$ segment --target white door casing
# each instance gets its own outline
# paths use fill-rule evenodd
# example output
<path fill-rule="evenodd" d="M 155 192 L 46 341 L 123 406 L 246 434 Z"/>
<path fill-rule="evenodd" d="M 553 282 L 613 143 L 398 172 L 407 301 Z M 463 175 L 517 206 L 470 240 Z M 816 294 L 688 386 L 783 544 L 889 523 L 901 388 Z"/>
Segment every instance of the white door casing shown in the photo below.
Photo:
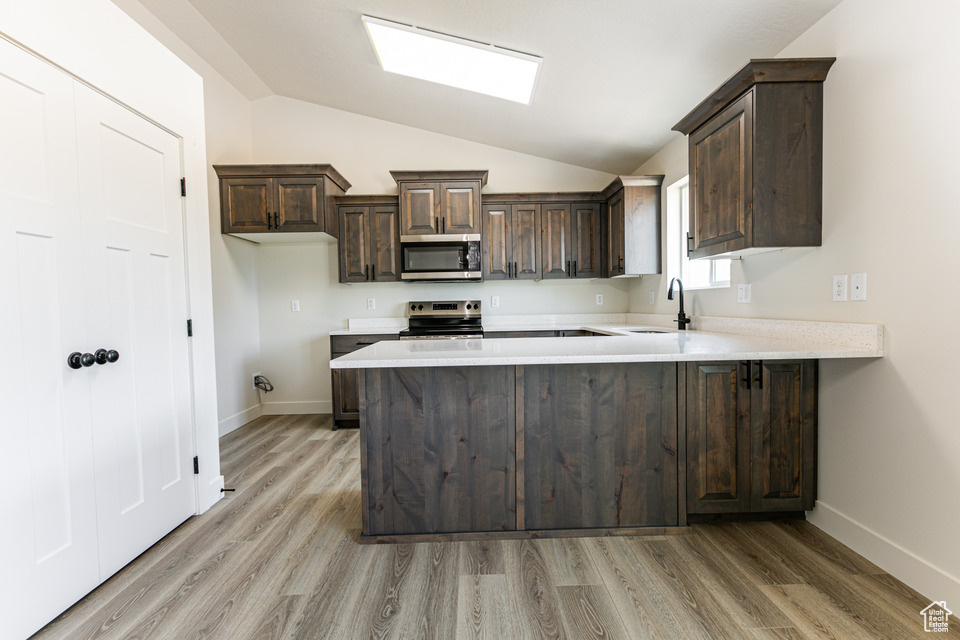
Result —
<path fill-rule="evenodd" d="M 93 276 L 86 278 L 84 309 L 90 348 L 116 349 L 121 358 L 115 363 L 91 367 L 91 396 L 101 575 L 108 577 L 196 511 L 192 461 L 193 454 L 190 377 L 186 322 L 188 317 L 183 229 L 183 205 L 180 193 L 181 162 L 180 139 L 95 91 L 76 85 L 77 129 L 84 272 Z"/>

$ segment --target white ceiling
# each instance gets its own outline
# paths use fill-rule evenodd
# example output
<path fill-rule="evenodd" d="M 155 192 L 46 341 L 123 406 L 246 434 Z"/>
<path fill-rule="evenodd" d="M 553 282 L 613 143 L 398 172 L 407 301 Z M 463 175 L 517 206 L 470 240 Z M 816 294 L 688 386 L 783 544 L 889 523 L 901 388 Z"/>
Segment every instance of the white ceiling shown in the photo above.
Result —
<path fill-rule="evenodd" d="M 841 1 L 831 0 L 342 0 L 139 0 L 142 5 L 251 99 L 276 94 L 610 173 L 630 173 L 671 139 L 670 127 L 750 58 L 772 57 Z M 536 55 L 545 59 L 531 105 L 524 105 L 382 72 L 361 22 L 362 14 L 427 28 Z"/>

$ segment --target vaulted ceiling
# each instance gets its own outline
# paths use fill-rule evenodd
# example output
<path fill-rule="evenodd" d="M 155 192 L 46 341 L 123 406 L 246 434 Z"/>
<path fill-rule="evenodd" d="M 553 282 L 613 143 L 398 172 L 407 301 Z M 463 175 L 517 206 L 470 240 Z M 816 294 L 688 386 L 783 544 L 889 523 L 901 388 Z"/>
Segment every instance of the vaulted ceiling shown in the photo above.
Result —
<path fill-rule="evenodd" d="M 630 173 L 672 137 L 671 126 L 749 59 L 773 56 L 830 10 L 841 0 L 403 0 L 138 0 L 149 11 L 252 100 L 271 93 L 610 173 Z M 382 72 L 359 17 L 363 14 L 413 25 L 540 56 L 545 59 L 531 105 L 524 105 Z"/>

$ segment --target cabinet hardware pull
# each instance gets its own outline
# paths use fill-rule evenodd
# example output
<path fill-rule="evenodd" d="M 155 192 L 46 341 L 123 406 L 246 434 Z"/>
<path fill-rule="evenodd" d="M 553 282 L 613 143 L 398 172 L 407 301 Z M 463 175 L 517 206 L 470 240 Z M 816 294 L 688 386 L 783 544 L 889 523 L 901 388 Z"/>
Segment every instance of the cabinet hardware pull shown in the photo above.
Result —
<path fill-rule="evenodd" d="M 376 341 L 369 341 L 359 340 L 354 343 L 358 346 L 362 346 L 371 345 L 376 343 Z"/>
<path fill-rule="evenodd" d="M 371 280 L 375 281 L 376 277 L 376 267 L 374 262 L 371 266 L 370 272 L 371 276 Z"/>
<path fill-rule="evenodd" d="M 569 259 L 566 264 L 566 271 L 567 277 L 570 277 L 571 273 L 571 262 Z"/>
<path fill-rule="evenodd" d="M 268 231 L 272 229 L 272 214 L 269 212 L 267 212 L 267 216 L 266 218 Z"/>
<path fill-rule="evenodd" d="M 274 224 L 275 230 L 279 231 L 281 228 L 281 224 L 279 218 L 279 214 L 278 212 L 274 212 Z"/>
<path fill-rule="evenodd" d="M 746 389 L 749 390 L 751 389 L 751 361 L 740 362 L 745 367 L 746 377 L 740 379 L 746 384 Z"/>
<path fill-rule="evenodd" d="M 507 264 L 507 277 L 508 279 L 511 278 L 511 271 L 512 265 L 509 261 Z"/>
<path fill-rule="evenodd" d="M 577 262 L 575 259 L 573 262 L 573 277 L 577 277 Z"/>
<path fill-rule="evenodd" d="M 763 368 L 762 361 L 757 361 L 758 371 L 757 376 L 753 379 L 757 384 L 758 389 L 763 390 Z"/>
<path fill-rule="evenodd" d="M 618 255 L 618 269 L 622 271 L 624 269 L 623 258 L 622 256 Z"/>
<path fill-rule="evenodd" d="M 366 264 L 365 267 L 365 280 L 368 281 L 369 281 L 369 264 Z"/>
<path fill-rule="evenodd" d="M 513 264 L 513 277 L 516 278 L 518 277 L 517 261 L 516 263 L 516 260 Z"/>

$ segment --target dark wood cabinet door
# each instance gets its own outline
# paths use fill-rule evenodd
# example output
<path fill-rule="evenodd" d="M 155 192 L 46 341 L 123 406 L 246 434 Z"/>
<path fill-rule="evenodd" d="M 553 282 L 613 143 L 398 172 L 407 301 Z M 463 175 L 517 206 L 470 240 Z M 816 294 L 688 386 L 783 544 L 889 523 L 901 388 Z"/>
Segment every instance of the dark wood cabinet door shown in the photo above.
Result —
<path fill-rule="evenodd" d="M 276 197 L 274 205 L 275 222 L 279 220 L 281 232 L 324 231 L 323 208 L 324 182 L 322 177 L 281 176 L 273 179 Z"/>
<path fill-rule="evenodd" d="M 221 197 L 222 233 L 244 233 L 273 231 L 274 225 L 273 219 L 274 201 L 274 193 L 273 178 L 261 177 L 263 178 L 232 178 L 220 180 Z"/>
<path fill-rule="evenodd" d="M 686 364 L 686 435 L 687 513 L 733 513 L 750 511 L 750 393 L 742 379 L 749 375 L 746 364 L 737 362 L 695 362 Z"/>
<path fill-rule="evenodd" d="M 503 280 L 512 277 L 513 247 L 514 230 L 513 225 L 513 212 L 510 204 L 498 205 L 487 204 L 482 206 L 483 225 L 484 231 L 482 238 L 482 253 L 481 260 L 484 280 Z"/>
<path fill-rule="evenodd" d="M 440 184 L 436 182 L 405 182 L 400 184 L 400 235 L 432 235 L 440 232 Z"/>
<path fill-rule="evenodd" d="M 368 535 L 510 530 L 516 529 L 515 367 L 483 367 L 366 369 L 361 374 L 361 466 L 366 482 L 362 490 L 363 533 Z"/>
<path fill-rule="evenodd" d="M 612 364 L 526 366 L 519 368 L 518 435 L 523 441 L 523 527 L 527 529 L 550 529 L 667 526 L 678 524 L 678 462 L 677 363 L 626 363 Z"/>
<path fill-rule="evenodd" d="M 748 247 L 751 240 L 753 197 L 753 93 L 752 89 L 693 133 L 689 139 L 691 187 L 690 192 L 690 227 L 694 240 L 690 256 L 694 258 L 715 253 L 715 249 L 702 252 L 697 250 L 722 244 L 724 252 Z"/>
<path fill-rule="evenodd" d="M 751 394 L 752 465 L 752 489 L 751 510 L 760 512 L 809 510 L 814 507 L 816 483 L 817 360 L 799 361 L 766 361 L 753 363 L 754 384 Z"/>
<path fill-rule="evenodd" d="M 354 421 L 359 420 L 359 414 L 358 369 L 332 369 L 334 420 L 338 422 L 343 421 Z M 334 354 L 334 358 L 345 354 Z"/>
<path fill-rule="evenodd" d="M 573 277 L 592 278 L 602 277 L 601 232 L 600 207 L 599 203 L 573 203 L 571 207 L 571 211 L 573 228 L 572 239 L 574 243 L 572 254 L 574 262 L 572 270 Z"/>
<path fill-rule="evenodd" d="M 607 206 L 608 216 L 607 273 L 610 277 L 625 274 L 624 202 L 622 191 L 612 197 Z"/>
<path fill-rule="evenodd" d="M 572 254 L 571 223 L 570 216 L 571 208 L 569 204 L 543 204 L 541 214 L 541 231 L 542 277 L 546 279 L 555 278 L 564 278 L 572 276 Z"/>
<path fill-rule="evenodd" d="M 476 234 L 481 232 L 480 181 L 450 181 L 440 183 L 440 203 L 441 233 Z"/>
<path fill-rule="evenodd" d="M 368 231 L 367 221 L 370 213 L 370 208 L 363 206 L 339 206 L 340 226 L 339 251 L 340 271 L 340 282 L 365 282 L 370 280 L 370 263 Z"/>
<path fill-rule="evenodd" d="M 380 281 L 400 281 L 400 251 L 398 227 L 398 206 L 370 206 L 367 218 L 370 267 L 371 280 Z"/>
<path fill-rule="evenodd" d="M 541 205 L 535 204 L 513 204 L 513 225 L 512 244 L 513 264 L 512 273 L 514 279 L 541 279 L 541 240 L 540 225 Z"/>

